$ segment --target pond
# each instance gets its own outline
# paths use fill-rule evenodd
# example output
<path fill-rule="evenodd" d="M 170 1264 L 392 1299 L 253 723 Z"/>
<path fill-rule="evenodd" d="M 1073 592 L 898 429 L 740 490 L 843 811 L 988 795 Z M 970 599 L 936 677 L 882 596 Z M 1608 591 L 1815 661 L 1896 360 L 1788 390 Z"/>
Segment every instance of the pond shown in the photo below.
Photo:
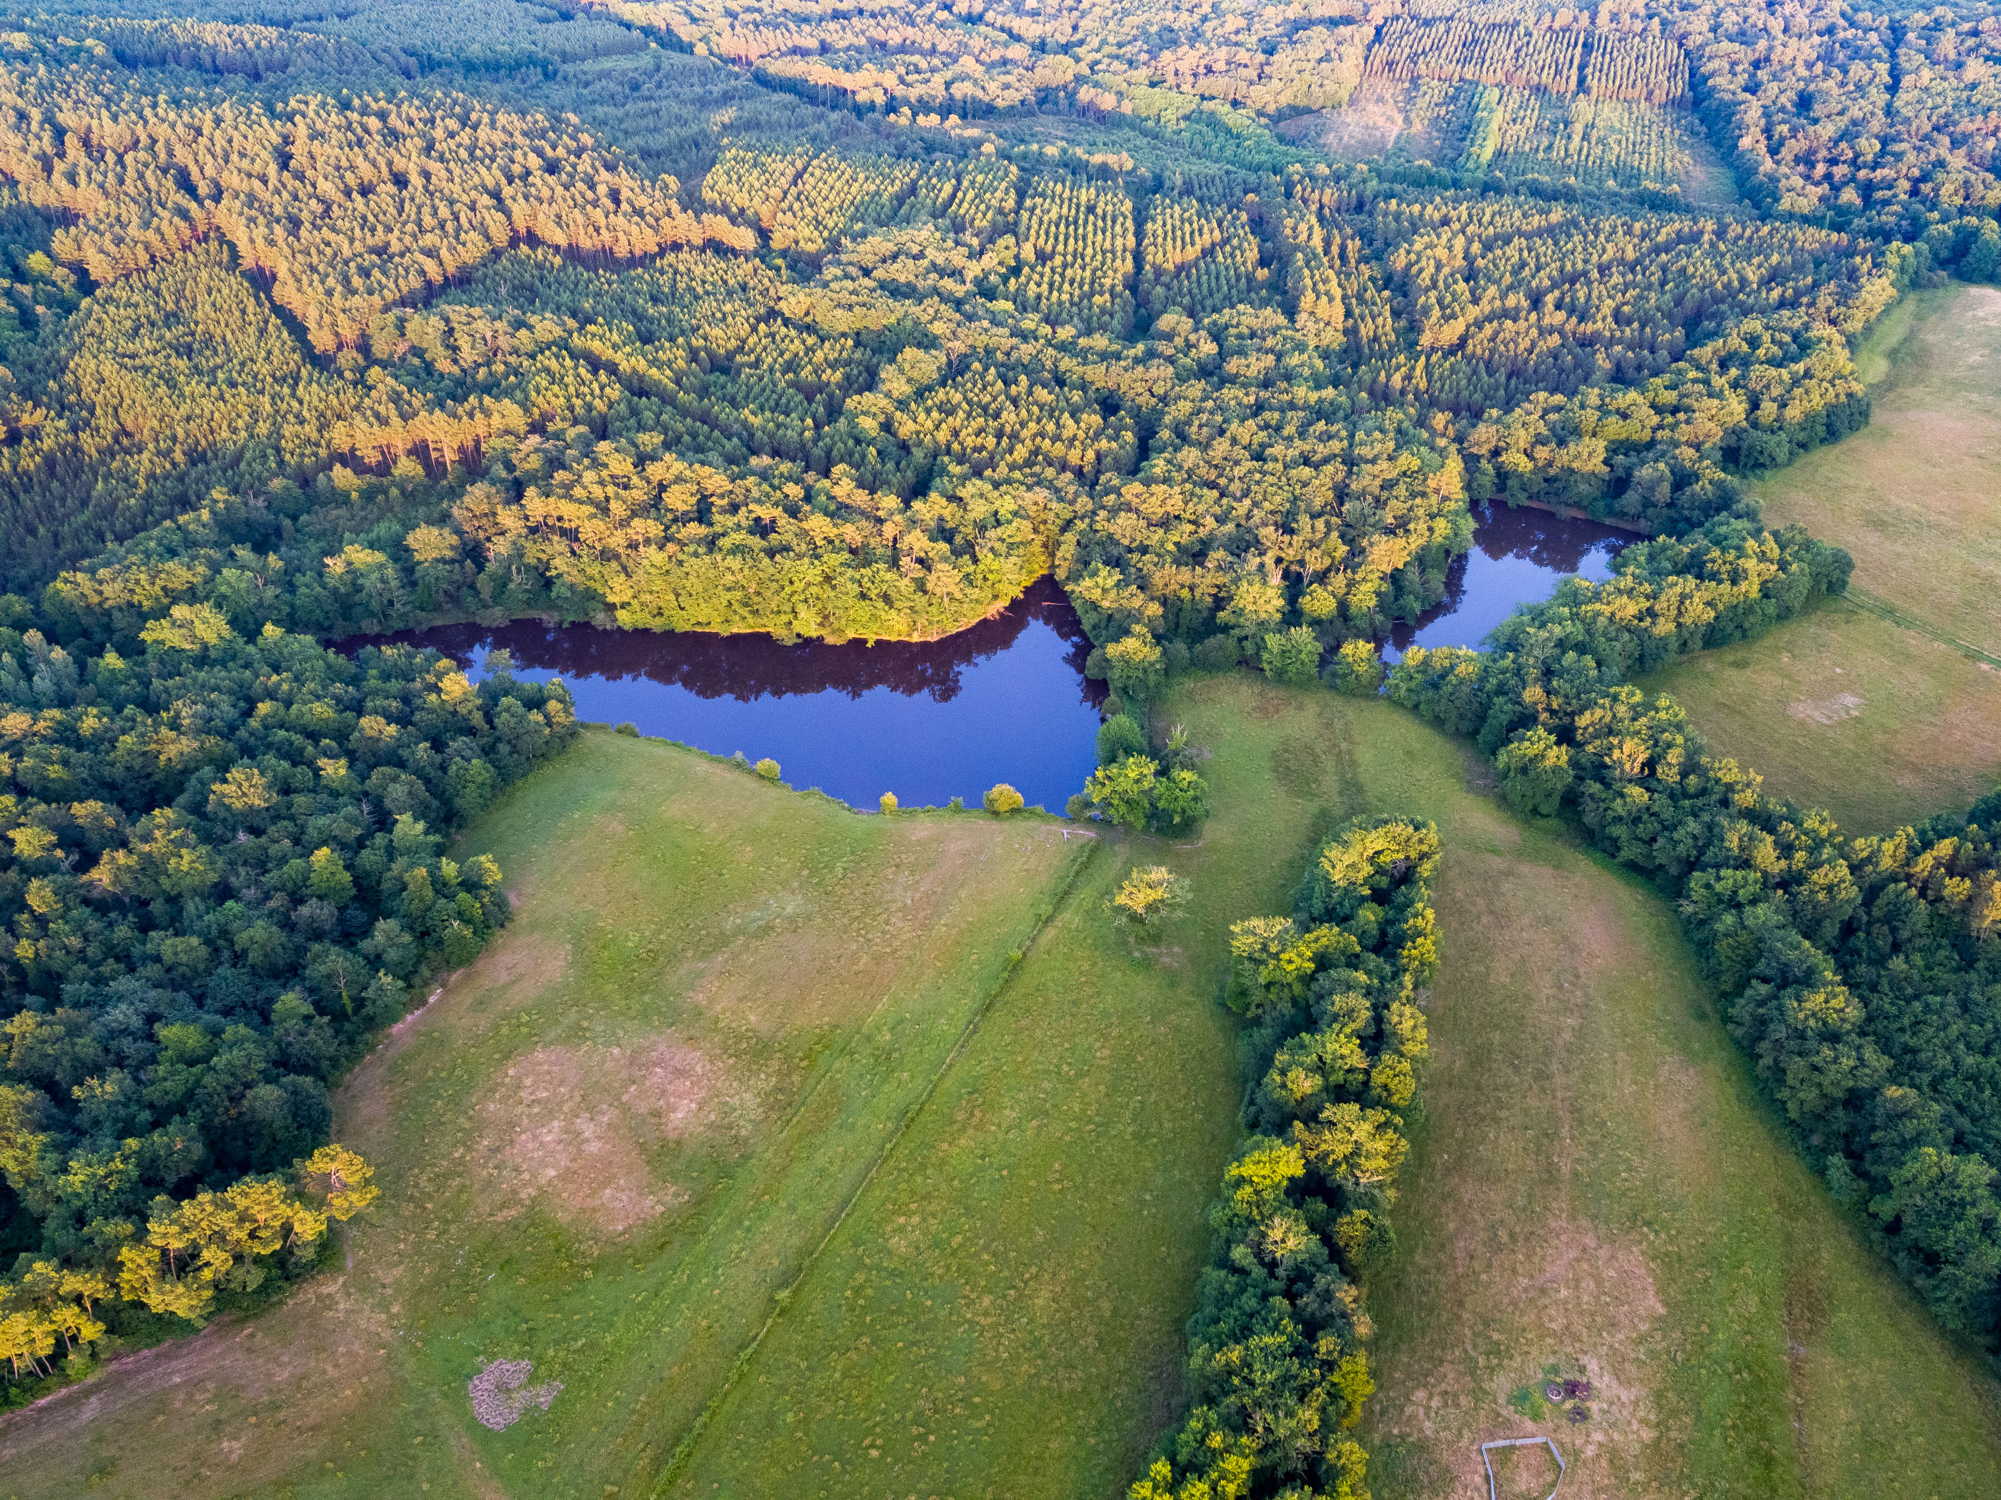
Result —
<path fill-rule="evenodd" d="M 1525 508 L 1476 505 L 1474 547 L 1451 567 L 1444 599 L 1415 622 L 1394 626 L 1384 648 L 1385 659 L 1395 662 L 1412 646 L 1482 646 L 1488 634 L 1520 606 L 1549 599 L 1562 579 L 1575 575 L 1598 581 L 1612 577 L 1612 562 L 1618 551 L 1638 538 L 1633 534 L 1591 520 Z"/>
<path fill-rule="evenodd" d="M 775 758 L 788 783 L 819 789 L 858 808 L 874 808 L 882 791 L 893 791 L 905 806 L 941 805 L 958 796 L 972 806 L 998 781 L 1013 784 L 1029 802 L 1059 812 L 1092 771 L 1102 687 L 1082 675 L 1090 644 L 1061 589 L 1045 578 L 1001 614 L 942 640 L 925 643 L 780 644 L 766 637 L 609 630 L 582 625 L 445 626 L 387 638 L 437 648 L 482 677 L 492 651 L 505 649 L 519 678 L 566 681 L 582 720 L 634 724 L 642 734 L 673 739 L 713 753 Z M 1547 598 L 1564 576 L 1608 577 L 1613 555 L 1631 537 L 1600 524 L 1534 511 L 1476 510 L 1476 546 L 1453 567 L 1446 598 L 1417 622 L 1394 630 L 1385 652 L 1394 661 L 1411 645 L 1475 645 L 1517 606 Z"/>
<path fill-rule="evenodd" d="M 1090 644 L 1074 611 L 1055 581 L 1044 578 L 1000 614 L 933 643 L 781 644 L 766 636 L 633 631 L 522 621 L 496 627 L 463 624 L 407 633 L 388 638 L 437 648 L 482 677 L 491 651 L 506 649 L 519 679 L 563 678 L 583 720 L 634 724 L 644 735 L 670 738 L 716 754 L 775 758 L 790 785 L 820 789 L 851 805 L 872 810 L 885 790 L 907 806 L 943 805 L 956 795 L 974 806 L 994 783 L 1009 782 L 1031 803 L 1059 813 L 1093 770 L 1102 686 L 1082 675 Z"/>

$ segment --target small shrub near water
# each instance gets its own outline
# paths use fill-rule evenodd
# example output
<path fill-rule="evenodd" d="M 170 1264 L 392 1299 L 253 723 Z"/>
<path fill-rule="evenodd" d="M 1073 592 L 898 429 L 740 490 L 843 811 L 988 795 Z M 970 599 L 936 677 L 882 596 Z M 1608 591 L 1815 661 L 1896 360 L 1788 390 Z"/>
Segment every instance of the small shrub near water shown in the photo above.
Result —
<path fill-rule="evenodd" d="M 997 816 L 1004 816 L 1019 810 L 1025 806 L 1025 800 L 1020 792 L 1010 784 L 1002 782 L 995 785 L 985 794 L 984 805 L 989 812 Z"/>
<path fill-rule="evenodd" d="M 769 757 L 758 759 L 753 768 L 756 774 L 767 781 L 777 782 L 781 774 L 781 766 L 776 760 Z"/>

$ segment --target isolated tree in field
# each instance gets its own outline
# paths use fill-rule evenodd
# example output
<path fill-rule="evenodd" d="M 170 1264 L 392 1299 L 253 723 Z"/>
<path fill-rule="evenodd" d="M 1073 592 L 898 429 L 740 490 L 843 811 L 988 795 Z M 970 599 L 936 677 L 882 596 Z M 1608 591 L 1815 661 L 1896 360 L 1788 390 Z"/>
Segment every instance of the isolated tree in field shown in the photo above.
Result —
<path fill-rule="evenodd" d="M 984 797 L 984 805 L 987 811 L 997 816 L 1004 816 L 1019 810 L 1025 806 L 1025 800 L 1020 792 L 1010 784 L 1002 782 L 995 785 L 987 791 Z"/>
<path fill-rule="evenodd" d="M 900 806 L 899 800 L 893 792 L 884 791 L 879 798 L 879 812 L 884 815 L 896 814 Z"/>
<path fill-rule="evenodd" d="M 1187 898 L 1185 881 L 1167 866 L 1155 865 L 1131 869 L 1107 903 L 1114 915 L 1131 926 L 1142 928 L 1150 926 L 1167 913 L 1185 902 Z"/>

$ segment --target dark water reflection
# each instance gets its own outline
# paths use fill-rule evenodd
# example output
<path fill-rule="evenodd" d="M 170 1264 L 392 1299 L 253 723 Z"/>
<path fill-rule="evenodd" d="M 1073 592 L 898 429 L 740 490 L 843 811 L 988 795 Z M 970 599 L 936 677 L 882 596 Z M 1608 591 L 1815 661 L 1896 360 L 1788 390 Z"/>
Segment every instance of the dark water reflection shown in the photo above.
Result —
<path fill-rule="evenodd" d="M 1538 510 L 1490 506 L 1473 508 L 1476 525 L 1474 548 L 1452 566 L 1444 599 L 1415 622 L 1394 627 L 1383 654 L 1393 662 L 1413 645 L 1479 647 L 1495 627 L 1521 606 L 1548 600 L 1563 579 L 1574 574 L 1600 581 L 1612 576 L 1612 561 L 1620 549 L 1638 539 L 1633 534 L 1592 521 L 1565 517 Z"/>
<path fill-rule="evenodd" d="M 534 621 L 440 627 L 387 638 L 436 648 L 483 676 L 490 651 L 507 650 L 521 679 L 566 681 L 582 720 L 634 723 L 643 734 L 669 738 L 715 753 L 775 758 L 793 786 L 815 786 L 852 805 L 872 808 L 884 790 L 910 806 L 943 804 L 958 795 L 974 805 L 991 785 L 1006 780 L 1033 803 L 1059 811 L 1093 769 L 1101 687 L 1082 676 L 1089 645 L 1075 612 L 1054 582 L 1045 578 L 1002 613 L 937 642 L 782 645 L 765 636 L 609 630 L 580 625 L 549 627 Z"/>
<path fill-rule="evenodd" d="M 956 795 L 973 805 L 995 782 L 1009 781 L 1031 802 L 1059 811 L 1092 771 L 1101 687 L 1082 676 L 1089 645 L 1074 610 L 1054 582 L 1045 578 L 1002 614 L 935 643 L 781 645 L 764 636 L 626 631 L 524 622 L 441 627 L 384 638 L 434 647 L 483 676 L 491 651 L 506 649 L 520 678 L 565 680 L 585 721 L 634 723 L 644 734 L 677 740 L 714 753 L 774 757 L 793 786 L 817 786 L 853 806 L 872 808 L 885 790 L 910 806 L 943 804 Z M 1475 646 L 1518 605 L 1543 600 L 1569 574 L 1607 578 L 1614 553 L 1632 537 L 1607 527 L 1532 510 L 1476 511 L 1476 546 L 1451 572 L 1446 600 L 1413 625 L 1396 628 L 1385 652 L 1394 660 L 1412 644 Z"/>

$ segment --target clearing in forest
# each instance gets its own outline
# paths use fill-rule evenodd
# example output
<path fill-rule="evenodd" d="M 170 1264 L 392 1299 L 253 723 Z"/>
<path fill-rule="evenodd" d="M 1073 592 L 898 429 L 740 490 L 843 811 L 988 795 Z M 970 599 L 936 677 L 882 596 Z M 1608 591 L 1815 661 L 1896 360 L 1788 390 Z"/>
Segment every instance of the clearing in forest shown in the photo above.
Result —
<path fill-rule="evenodd" d="M 1695 656 L 1648 679 L 1644 687 L 1669 693 L 1682 703 L 1714 753 L 1733 757 L 1764 775 L 1768 790 L 1831 812 L 1846 831 L 1881 832 L 1944 811 L 1962 809 L 2001 783 L 2001 671 L 1848 601 L 1832 601 L 1753 640 Z"/>
<path fill-rule="evenodd" d="M 1807 455 L 1754 486 L 1769 521 L 1800 523 L 1817 536 L 1846 547 L 1855 557 L 1854 590 L 1906 617 L 1913 626 L 2001 658 L 2001 463 L 2001 288 L 1959 285 L 1911 294 L 1892 310 L 1858 353 L 1857 361 L 1872 386 L 1872 417 L 1863 430 Z"/>

